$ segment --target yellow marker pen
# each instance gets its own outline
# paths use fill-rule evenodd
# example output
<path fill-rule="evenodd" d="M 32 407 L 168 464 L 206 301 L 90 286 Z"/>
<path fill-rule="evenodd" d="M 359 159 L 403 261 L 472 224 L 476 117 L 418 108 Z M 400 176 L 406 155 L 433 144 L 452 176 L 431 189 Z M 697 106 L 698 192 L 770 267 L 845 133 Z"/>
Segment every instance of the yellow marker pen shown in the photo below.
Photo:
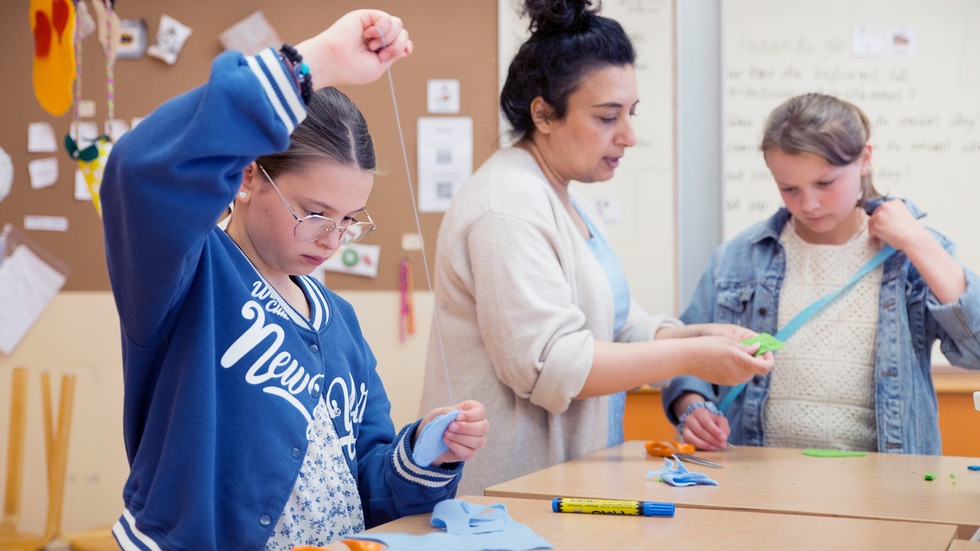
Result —
<path fill-rule="evenodd" d="M 675 512 L 675 507 L 674 503 L 664 502 L 623 500 L 557 498 L 553 498 L 552 503 L 553 512 L 624 515 L 673 517 Z"/>

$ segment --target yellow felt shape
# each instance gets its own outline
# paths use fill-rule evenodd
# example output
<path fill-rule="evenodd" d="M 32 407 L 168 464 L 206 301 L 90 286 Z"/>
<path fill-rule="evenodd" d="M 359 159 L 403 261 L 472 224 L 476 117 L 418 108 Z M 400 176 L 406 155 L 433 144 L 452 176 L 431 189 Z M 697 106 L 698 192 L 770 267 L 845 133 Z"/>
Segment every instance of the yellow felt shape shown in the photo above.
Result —
<path fill-rule="evenodd" d="M 30 0 L 29 16 L 34 43 L 33 68 L 33 84 L 36 98 L 43 109 L 52 115 L 59 116 L 63 114 L 71 107 L 73 100 L 73 85 L 76 74 L 75 67 L 74 34 L 76 20 L 74 3 L 70 0 Z"/>
<path fill-rule="evenodd" d="M 65 143 L 70 155 L 77 160 L 79 167 L 91 196 L 98 215 L 101 216 L 100 188 L 106 163 L 112 148 L 113 143 L 108 135 L 101 135 L 94 142 L 83 149 L 79 150 L 75 141 L 71 136 L 66 136 Z"/>

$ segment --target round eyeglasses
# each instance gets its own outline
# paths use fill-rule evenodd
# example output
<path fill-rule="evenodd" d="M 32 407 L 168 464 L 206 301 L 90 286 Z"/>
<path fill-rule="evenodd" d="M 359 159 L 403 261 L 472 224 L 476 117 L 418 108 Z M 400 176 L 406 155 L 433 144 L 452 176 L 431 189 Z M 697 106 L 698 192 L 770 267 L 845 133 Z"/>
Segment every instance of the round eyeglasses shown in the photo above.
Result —
<path fill-rule="evenodd" d="M 315 214 L 300 218 L 291 206 L 272 179 L 261 165 L 257 165 L 260 170 L 292 214 L 297 223 L 293 230 L 294 236 L 298 239 L 305 241 L 315 241 L 325 237 L 331 232 L 335 230 L 339 231 L 339 241 L 341 245 L 351 244 L 362 239 L 374 230 L 376 226 L 367 211 L 363 210 L 351 217 L 345 218 L 345 223 L 339 223 L 330 218 Z M 364 216 L 367 220 L 363 222 L 354 217 Z"/>

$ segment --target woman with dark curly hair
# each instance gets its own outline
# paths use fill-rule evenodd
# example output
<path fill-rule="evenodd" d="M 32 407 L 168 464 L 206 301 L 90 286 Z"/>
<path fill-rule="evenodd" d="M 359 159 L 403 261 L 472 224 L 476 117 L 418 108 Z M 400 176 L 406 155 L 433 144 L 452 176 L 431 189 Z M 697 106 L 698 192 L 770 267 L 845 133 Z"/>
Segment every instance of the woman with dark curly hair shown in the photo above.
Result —
<path fill-rule="evenodd" d="M 434 290 L 436 308 L 427 361 L 422 407 L 444 403 L 452 391 L 482 400 L 493 423 L 493 437 L 479 456 L 468 462 L 460 488 L 461 494 L 480 493 L 486 487 L 623 441 L 624 390 L 685 373 L 723 384 L 742 382 L 771 370 L 772 354 L 753 357 L 758 348 L 738 344 L 755 332 L 734 326 L 710 324 L 685 327 L 677 318 L 646 313 L 631 299 L 622 267 L 607 241 L 599 216 L 570 187 L 572 180 L 586 184 L 610 180 L 627 149 L 637 143 L 632 121 L 638 102 L 634 47 L 618 22 L 601 16 L 589 0 L 525 1 L 531 34 L 512 61 L 499 101 L 518 142 L 495 153 L 471 178 L 454 199 L 439 232 Z"/>

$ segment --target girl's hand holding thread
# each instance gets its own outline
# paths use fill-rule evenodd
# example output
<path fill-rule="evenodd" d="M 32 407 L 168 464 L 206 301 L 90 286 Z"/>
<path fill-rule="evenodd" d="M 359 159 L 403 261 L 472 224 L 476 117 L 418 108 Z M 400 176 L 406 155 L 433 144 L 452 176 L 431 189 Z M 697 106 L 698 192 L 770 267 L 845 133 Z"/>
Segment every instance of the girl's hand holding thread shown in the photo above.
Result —
<path fill-rule="evenodd" d="M 333 86 L 364 84 L 372 82 L 380 78 L 392 63 L 410 54 L 414 48 L 400 19 L 379 10 L 366 9 L 348 12 L 326 30 L 296 46 L 304 61 L 310 68 L 314 89 Z"/>
<path fill-rule="evenodd" d="M 443 463 L 466 461 L 473 458 L 478 450 L 486 444 L 486 436 L 489 426 L 484 406 L 480 402 L 473 400 L 466 400 L 453 406 L 434 409 L 425 415 L 416 431 L 416 436 L 420 434 L 428 423 L 437 417 L 453 409 L 461 410 L 455 421 L 449 424 L 442 439 L 449 449 L 433 462 L 432 466 L 437 466 Z"/>

